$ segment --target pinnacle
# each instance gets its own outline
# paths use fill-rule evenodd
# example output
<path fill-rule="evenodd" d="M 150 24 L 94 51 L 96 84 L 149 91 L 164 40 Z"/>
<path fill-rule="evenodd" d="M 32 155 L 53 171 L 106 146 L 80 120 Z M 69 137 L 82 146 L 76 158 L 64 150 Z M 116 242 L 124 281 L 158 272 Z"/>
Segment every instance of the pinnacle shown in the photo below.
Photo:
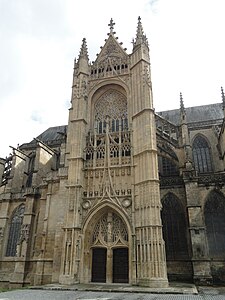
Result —
<path fill-rule="evenodd" d="M 180 93 L 180 110 L 182 114 L 185 114 L 185 109 L 184 105 L 183 96 L 181 92 Z"/>
<path fill-rule="evenodd" d="M 138 20 L 138 24 L 137 28 L 136 37 L 135 41 L 133 41 L 133 45 L 134 47 L 136 46 L 144 43 L 147 47 L 148 45 L 148 43 L 146 35 L 144 34 L 143 27 L 141 22 L 141 18 L 139 15 Z"/>
<path fill-rule="evenodd" d="M 221 91 L 222 101 L 223 109 L 225 109 L 225 96 L 224 92 L 223 87 L 221 87 Z"/>
<path fill-rule="evenodd" d="M 88 53 L 86 39 L 84 38 L 83 37 L 81 49 L 80 48 L 79 60 L 82 56 L 82 58 L 86 58 L 88 61 L 89 57 L 88 59 Z"/>

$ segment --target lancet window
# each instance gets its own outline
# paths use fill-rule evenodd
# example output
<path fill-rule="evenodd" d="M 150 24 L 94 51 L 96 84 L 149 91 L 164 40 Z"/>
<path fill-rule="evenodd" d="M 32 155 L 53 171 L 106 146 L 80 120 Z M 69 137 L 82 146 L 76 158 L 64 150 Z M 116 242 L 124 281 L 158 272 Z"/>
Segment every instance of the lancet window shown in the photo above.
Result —
<path fill-rule="evenodd" d="M 19 242 L 21 230 L 21 225 L 22 225 L 25 207 L 24 205 L 19 205 L 21 206 L 17 207 L 12 216 L 10 224 L 9 231 L 7 247 L 6 252 L 6 256 L 16 256 L 16 251 L 18 242 Z"/>
<path fill-rule="evenodd" d="M 204 210 L 206 230 L 208 242 L 209 250 L 210 257 L 216 257 L 220 256 L 225 257 L 225 197 L 221 194 L 215 191 L 214 191 L 210 193 L 205 205 Z"/>
<path fill-rule="evenodd" d="M 195 139 L 192 147 L 194 164 L 197 171 L 201 173 L 207 172 L 211 172 L 213 168 L 212 167 L 212 160 L 209 145 L 205 138 L 202 136 L 200 135 L 195 138 Z"/>
<path fill-rule="evenodd" d="M 187 227 L 185 214 L 184 209 L 179 201 L 175 195 L 169 192 L 162 202 L 162 216 L 163 232 L 163 236 L 165 241 L 165 245 L 167 258 L 173 260 L 187 257 L 188 253 L 187 238 Z"/>
<path fill-rule="evenodd" d="M 108 165 L 126 165 L 130 163 L 131 150 L 130 133 L 128 126 L 127 109 L 127 104 L 126 97 L 120 92 L 114 89 L 110 89 L 102 95 L 96 102 L 94 108 L 94 132 L 90 132 L 88 136 L 85 150 L 86 166 L 94 166 L 98 167 L 104 165 L 106 158 L 108 161 Z"/>

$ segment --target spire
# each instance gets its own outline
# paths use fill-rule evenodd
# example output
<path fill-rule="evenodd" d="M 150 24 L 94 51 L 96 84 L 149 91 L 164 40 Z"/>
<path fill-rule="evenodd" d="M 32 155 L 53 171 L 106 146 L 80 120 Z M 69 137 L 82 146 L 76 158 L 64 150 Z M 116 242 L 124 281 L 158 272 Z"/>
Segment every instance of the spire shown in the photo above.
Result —
<path fill-rule="evenodd" d="M 79 61 L 82 57 L 83 58 L 87 59 L 87 61 L 89 60 L 88 56 L 87 45 L 86 40 L 87 39 L 83 38 L 82 43 L 81 50 L 80 48 Z"/>
<path fill-rule="evenodd" d="M 225 110 L 225 96 L 224 92 L 223 87 L 221 87 L 221 91 L 222 103 L 223 110 Z"/>
<path fill-rule="evenodd" d="M 133 46 L 134 48 L 139 45 L 144 44 L 148 47 L 148 43 L 146 35 L 144 34 L 143 27 L 141 22 L 141 18 L 139 15 L 138 20 L 138 24 L 137 29 L 136 38 L 133 42 Z"/>

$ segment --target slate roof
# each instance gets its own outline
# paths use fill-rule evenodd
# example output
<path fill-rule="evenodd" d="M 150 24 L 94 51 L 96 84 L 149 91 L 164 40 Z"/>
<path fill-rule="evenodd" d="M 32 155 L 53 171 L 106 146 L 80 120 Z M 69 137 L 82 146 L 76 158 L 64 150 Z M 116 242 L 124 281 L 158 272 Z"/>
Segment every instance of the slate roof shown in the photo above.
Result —
<path fill-rule="evenodd" d="M 66 125 L 62 125 L 62 126 L 51 127 L 46 130 L 37 137 L 37 139 L 41 140 L 42 142 L 46 143 L 50 141 L 61 140 L 63 139 L 67 131 L 67 127 Z"/>
<path fill-rule="evenodd" d="M 224 116 L 223 114 L 222 103 L 215 103 L 217 104 L 212 104 L 200 106 L 185 108 L 186 112 L 187 119 L 187 123 L 191 123 L 202 122 L 217 120 L 222 120 Z M 159 115 L 176 125 L 180 125 L 180 112 L 179 108 L 174 110 L 170 110 L 156 113 Z"/>
<path fill-rule="evenodd" d="M 51 127 L 46 130 L 38 136 L 35 138 L 38 140 L 33 139 L 31 142 L 22 144 L 19 148 L 22 150 L 25 149 L 37 147 L 36 146 L 38 142 L 36 141 L 39 140 L 48 145 L 51 147 L 58 146 L 63 142 L 65 142 L 65 138 L 67 131 L 67 125 L 61 125 L 63 126 L 59 126 Z"/>

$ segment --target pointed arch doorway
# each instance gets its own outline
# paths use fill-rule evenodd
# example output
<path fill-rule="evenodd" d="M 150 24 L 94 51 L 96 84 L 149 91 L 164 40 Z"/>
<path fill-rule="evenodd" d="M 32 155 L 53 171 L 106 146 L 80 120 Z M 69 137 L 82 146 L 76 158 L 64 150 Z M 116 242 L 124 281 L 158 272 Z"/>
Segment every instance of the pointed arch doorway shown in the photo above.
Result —
<path fill-rule="evenodd" d="M 120 217 L 116 213 L 112 211 L 108 211 L 101 214 L 96 221 L 95 224 L 92 228 L 92 232 L 90 234 L 90 251 L 91 257 L 90 261 L 91 273 L 90 280 L 91 282 L 114 283 L 129 283 L 129 258 L 128 235 L 127 227 Z"/>

